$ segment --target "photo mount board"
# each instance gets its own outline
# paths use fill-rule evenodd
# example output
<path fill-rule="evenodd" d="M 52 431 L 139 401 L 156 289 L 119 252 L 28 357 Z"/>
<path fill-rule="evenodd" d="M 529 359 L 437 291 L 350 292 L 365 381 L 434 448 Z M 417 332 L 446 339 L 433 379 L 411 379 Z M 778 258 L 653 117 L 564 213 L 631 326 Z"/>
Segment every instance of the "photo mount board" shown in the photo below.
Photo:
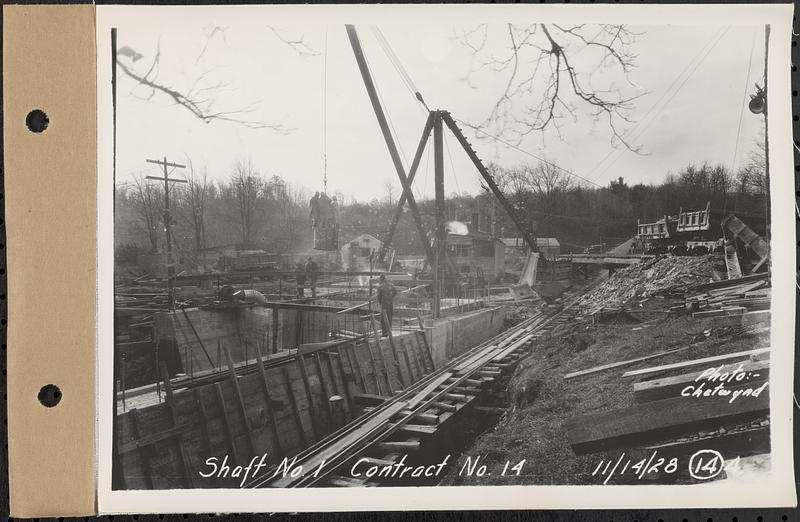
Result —
<path fill-rule="evenodd" d="M 4 6 L 4 69 L 14 74 L 4 74 L 4 138 L 7 204 L 6 209 L 9 250 L 9 271 L 15 275 L 9 283 L 9 314 L 13 320 L 8 339 L 9 439 L 12 515 L 22 517 L 93 514 L 97 511 L 95 475 L 102 462 L 96 462 L 96 301 L 96 178 L 95 5 L 74 6 Z M 452 488 L 462 496 L 465 509 L 508 509 L 531 506 L 522 501 L 523 488 L 499 488 L 487 499 L 469 493 L 475 488 Z M 789 136 L 781 136 L 789 117 L 788 104 L 789 77 L 788 68 L 771 78 L 774 87 L 786 100 L 786 114 L 770 115 L 776 131 L 770 138 L 773 151 L 787 165 L 791 165 Z M 323 508 L 338 510 L 402 508 L 370 501 L 359 505 L 353 492 L 336 492 L 339 497 Z M 43 109 L 51 119 L 48 129 L 37 135 L 25 127 L 25 115 L 33 108 Z M 48 383 L 58 385 L 64 396 L 55 408 L 44 408 L 36 398 L 40 388 Z M 130 492 L 130 505 L 147 512 L 147 492 Z M 779 251 L 781 268 L 795 264 L 791 243 Z M 772 393 L 772 405 L 790 406 L 782 410 L 791 413 L 791 397 Z M 780 215 L 790 215 L 790 193 L 773 196 L 780 201 Z M 783 385 L 791 385 L 791 364 L 777 370 Z M 716 488 L 699 489 L 690 504 L 703 505 L 704 497 Z M 775 299 L 793 298 L 794 287 L 785 292 L 776 288 Z M 298 491 L 284 491 L 285 496 L 296 503 L 302 501 Z M 783 40 L 778 45 L 789 48 L 788 32 L 772 33 Z M 600 500 L 609 490 L 597 488 L 597 496 L 587 494 L 587 500 Z M 776 224 L 784 235 L 793 223 Z M 210 503 L 196 506 L 205 511 L 217 511 Z M 172 492 L 163 491 L 160 500 L 168 502 Z M 548 502 L 543 489 L 538 500 Z M 650 487 L 637 486 L 634 490 L 644 492 Z M 186 511 L 185 507 L 175 506 L 173 512 Z"/>
<path fill-rule="evenodd" d="M 8 254 L 7 271 L 13 275 L 8 282 L 9 323 L 7 344 L 9 469 L 11 516 L 32 517 L 52 515 L 77 516 L 95 513 L 96 425 L 96 184 L 95 7 L 91 5 L 4 5 L 3 10 L 3 100 L 4 158 Z M 46 112 L 50 123 L 41 134 L 29 131 L 25 119 L 33 108 Z M 45 407 L 38 399 L 39 390 L 48 383 L 59 387 L 62 398 L 55 407 Z"/>

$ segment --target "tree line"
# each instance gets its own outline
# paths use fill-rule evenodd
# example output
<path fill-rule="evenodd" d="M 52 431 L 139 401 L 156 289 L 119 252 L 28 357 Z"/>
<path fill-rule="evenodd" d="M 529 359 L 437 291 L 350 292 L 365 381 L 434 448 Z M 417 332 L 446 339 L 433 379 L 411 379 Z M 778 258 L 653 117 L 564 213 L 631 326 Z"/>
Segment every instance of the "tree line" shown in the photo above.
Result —
<path fill-rule="evenodd" d="M 555 237 L 566 247 L 579 248 L 593 244 L 621 242 L 635 234 L 637 221 L 651 222 L 680 211 L 703 209 L 709 201 L 712 209 L 749 216 L 765 216 L 767 187 L 762 147 L 756 147 L 747 164 L 735 173 L 723 165 L 689 164 L 678 172 L 668 173 L 660 184 L 628 184 L 622 176 L 603 186 L 592 185 L 550 161 L 536 161 L 508 167 L 492 164 L 488 166 L 497 183 L 521 219 L 539 237 Z M 207 247 L 236 244 L 248 249 L 262 249 L 273 253 L 305 252 L 313 248 L 309 202 L 312 194 L 309 190 L 294 186 L 279 176 L 266 176 L 248 160 L 234 163 L 227 178 L 220 181 L 211 180 L 205 168 L 195 168 L 190 162 L 184 176 L 188 183 L 172 184 L 170 191 L 173 241 L 179 253 L 190 258 Z M 131 181 L 115 186 L 115 242 L 119 260 L 133 262 L 138 253 L 163 251 L 165 240 L 163 218 L 164 184 L 136 174 Z M 341 244 L 362 233 L 369 233 L 380 239 L 384 238 L 399 198 L 400 189 L 388 185 L 384 197 L 361 203 L 336 193 Z M 520 237 L 519 233 L 492 194 L 487 189 L 480 194 L 452 193 L 446 200 L 446 216 L 449 221 L 471 222 L 477 213 L 481 221 L 471 227 L 501 237 Z M 407 207 L 399 223 L 392 244 L 400 254 L 422 254 L 423 249 Z M 432 232 L 435 226 L 435 209 L 433 199 L 420 199 L 418 203 L 426 229 Z"/>

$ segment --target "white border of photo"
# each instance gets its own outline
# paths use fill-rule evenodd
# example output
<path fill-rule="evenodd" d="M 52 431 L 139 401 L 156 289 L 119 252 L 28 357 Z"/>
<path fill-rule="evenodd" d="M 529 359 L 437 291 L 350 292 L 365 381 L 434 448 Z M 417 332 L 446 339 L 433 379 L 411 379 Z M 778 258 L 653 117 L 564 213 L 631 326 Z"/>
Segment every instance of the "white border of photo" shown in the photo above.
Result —
<path fill-rule="evenodd" d="M 791 506 L 796 504 L 792 447 L 793 361 L 795 298 L 795 210 L 791 118 L 790 53 L 792 4 L 688 5 L 571 5 L 404 5 L 170 6 L 97 6 L 98 178 L 98 322 L 97 339 L 98 411 L 97 448 L 98 510 L 100 514 L 137 513 L 301 512 L 308 511 L 576 509 L 659 508 L 741 508 Z M 272 24 L 294 24 L 323 19 L 328 25 L 402 23 L 412 26 L 419 17 L 445 19 L 448 24 L 501 23 L 528 18 L 543 22 L 620 23 L 643 25 L 722 25 L 771 26 L 769 49 L 769 129 L 771 180 L 772 323 L 770 389 L 772 462 L 770 473 L 757 482 L 722 481 L 696 485 L 572 486 L 446 486 L 431 488 L 372 488 L 141 490 L 111 491 L 113 375 L 113 223 L 112 138 L 110 29 L 118 23 L 139 18 L 160 27 L 179 17 L 184 24 L 241 22 L 255 26 L 268 17 Z"/>

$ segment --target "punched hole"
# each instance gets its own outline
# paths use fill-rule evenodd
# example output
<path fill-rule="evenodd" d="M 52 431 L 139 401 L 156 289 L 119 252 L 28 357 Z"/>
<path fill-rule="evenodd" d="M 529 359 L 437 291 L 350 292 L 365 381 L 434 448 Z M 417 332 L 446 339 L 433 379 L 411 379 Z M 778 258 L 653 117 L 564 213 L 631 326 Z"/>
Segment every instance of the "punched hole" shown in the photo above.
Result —
<path fill-rule="evenodd" d="M 38 394 L 38 399 L 43 406 L 50 408 L 56 406 L 60 401 L 62 397 L 62 393 L 57 385 L 47 384 L 41 388 Z"/>
<path fill-rule="evenodd" d="M 44 131 L 49 126 L 49 118 L 45 112 L 40 109 L 34 109 L 27 114 L 26 121 L 26 125 L 31 132 L 40 133 Z"/>

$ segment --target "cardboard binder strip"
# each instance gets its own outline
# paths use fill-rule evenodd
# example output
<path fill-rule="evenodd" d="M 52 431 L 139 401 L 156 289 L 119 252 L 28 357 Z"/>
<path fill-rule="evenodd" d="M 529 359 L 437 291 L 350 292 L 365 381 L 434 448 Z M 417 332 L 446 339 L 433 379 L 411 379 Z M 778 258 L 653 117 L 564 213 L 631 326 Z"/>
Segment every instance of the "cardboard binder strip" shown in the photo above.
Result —
<path fill-rule="evenodd" d="M 96 142 L 95 18 L 93 5 L 8 6 L 3 6 L 3 89 L 6 210 L 8 253 L 8 425 L 11 516 L 19 517 L 87 515 L 95 512 L 95 438 Z M 37 107 L 49 115 L 49 126 L 41 133 L 30 132 L 26 126 L 26 115 Z M 57 385 L 63 397 L 52 409 L 42 405 L 36 396 L 47 383 Z"/>

